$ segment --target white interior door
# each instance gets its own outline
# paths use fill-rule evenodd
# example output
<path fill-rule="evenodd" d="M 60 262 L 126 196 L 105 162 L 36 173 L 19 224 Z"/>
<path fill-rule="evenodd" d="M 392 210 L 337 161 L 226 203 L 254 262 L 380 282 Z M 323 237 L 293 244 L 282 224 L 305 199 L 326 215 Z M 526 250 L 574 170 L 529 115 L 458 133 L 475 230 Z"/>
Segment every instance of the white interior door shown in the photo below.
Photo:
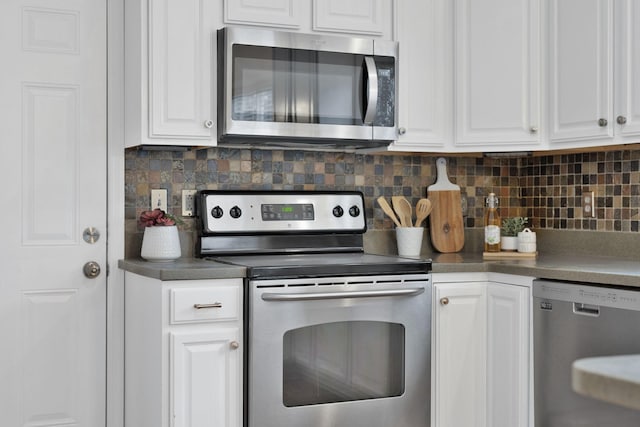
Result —
<path fill-rule="evenodd" d="M 2 56 L 0 71 L 0 176 L 5 185 L 1 197 L 0 278 L 0 413 L 3 426 L 75 426 L 98 427 L 105 425 L 106 271 L 94 279 L 85 277 L 82 265 L 93 260 L 106 269 L 106 0 L 1 0 L 0 5 L 0 52 Z M 102 236 L 94 243 L 85 242 L 82 231 L 89 227 L 97 229 Z"/>

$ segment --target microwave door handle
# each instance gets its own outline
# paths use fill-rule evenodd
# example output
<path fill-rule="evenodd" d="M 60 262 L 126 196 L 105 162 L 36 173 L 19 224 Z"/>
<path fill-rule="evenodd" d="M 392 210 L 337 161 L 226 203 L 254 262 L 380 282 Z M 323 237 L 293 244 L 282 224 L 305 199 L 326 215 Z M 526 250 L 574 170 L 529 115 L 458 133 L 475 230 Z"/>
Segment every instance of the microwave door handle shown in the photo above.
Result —
<path fill-rule="evenodd" d="M 366 83 L 366 94 L 365 101 L 366 105 L 363 119 L 364 125 L 372 125 L 376 114 L 378 95 L 378 76 L 377 69 L 374 58 L 367 55 L 364 59 L 364 67 Z"/>

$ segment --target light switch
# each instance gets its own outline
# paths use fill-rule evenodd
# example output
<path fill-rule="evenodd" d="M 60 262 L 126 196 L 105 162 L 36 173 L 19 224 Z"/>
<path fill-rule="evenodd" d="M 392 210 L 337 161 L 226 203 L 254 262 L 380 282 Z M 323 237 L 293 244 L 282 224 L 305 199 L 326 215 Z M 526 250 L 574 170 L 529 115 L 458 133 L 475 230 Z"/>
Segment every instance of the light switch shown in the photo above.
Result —
<path fill-rule="evenodd" d="M 151 189 L 151 209 L 160 209 L 167 212 L 167 189 Z"/>

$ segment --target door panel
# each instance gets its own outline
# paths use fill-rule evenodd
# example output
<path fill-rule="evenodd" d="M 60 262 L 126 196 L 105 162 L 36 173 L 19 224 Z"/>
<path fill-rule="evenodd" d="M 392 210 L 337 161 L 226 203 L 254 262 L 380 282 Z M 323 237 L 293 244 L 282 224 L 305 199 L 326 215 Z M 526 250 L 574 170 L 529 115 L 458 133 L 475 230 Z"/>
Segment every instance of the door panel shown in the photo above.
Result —
<path fill-rule="evenodd" d="M 0 222 L 4 227 L 0 249 L 0 269 L 2 276 L 0 291 L 0 337 L 3 347 L 0 357 L 0 408 L 4 426 L 42 426 L 65 425 L 96 427 L 105 426 L 106 273 L 90 280 L 82 274 L 85 262 L 95 261 L 106 268 L 106 2 L 101 0 L 7 0 L 0 3 L 0 47 L 5 65 L 0 69 L 0 156 L 3 160 L 0 176 L 4 185 Z M 96 227 L 103 237 L 91 245 L 83 240 L 83 229 Z"/>

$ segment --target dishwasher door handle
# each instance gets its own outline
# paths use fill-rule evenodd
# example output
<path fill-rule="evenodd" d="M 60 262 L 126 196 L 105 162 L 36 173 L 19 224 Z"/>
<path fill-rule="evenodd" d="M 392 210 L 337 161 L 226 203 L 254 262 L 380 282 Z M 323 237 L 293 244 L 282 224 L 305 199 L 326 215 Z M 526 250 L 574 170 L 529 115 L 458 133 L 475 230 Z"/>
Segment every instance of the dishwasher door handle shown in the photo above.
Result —
<path fill-rule="evenodd" d="M 423 293 L 426 289 L 422 288 L 404 288 L 402 289 L 372 290 L 362 291 L 327 292 L 299 293 L 265 293 L 260 297 L 265 301 L 304 301 L 313 300 L 336 299 L 356 298 L 383 297 L 415 296 Z"/>
<path fill-rule="evenodd" d="M 573 310 L 574 314 L 582 315 L 587 316 L 594 317 L 598 317 L 600 314 L 600 306 L 573 302 Z"/>

